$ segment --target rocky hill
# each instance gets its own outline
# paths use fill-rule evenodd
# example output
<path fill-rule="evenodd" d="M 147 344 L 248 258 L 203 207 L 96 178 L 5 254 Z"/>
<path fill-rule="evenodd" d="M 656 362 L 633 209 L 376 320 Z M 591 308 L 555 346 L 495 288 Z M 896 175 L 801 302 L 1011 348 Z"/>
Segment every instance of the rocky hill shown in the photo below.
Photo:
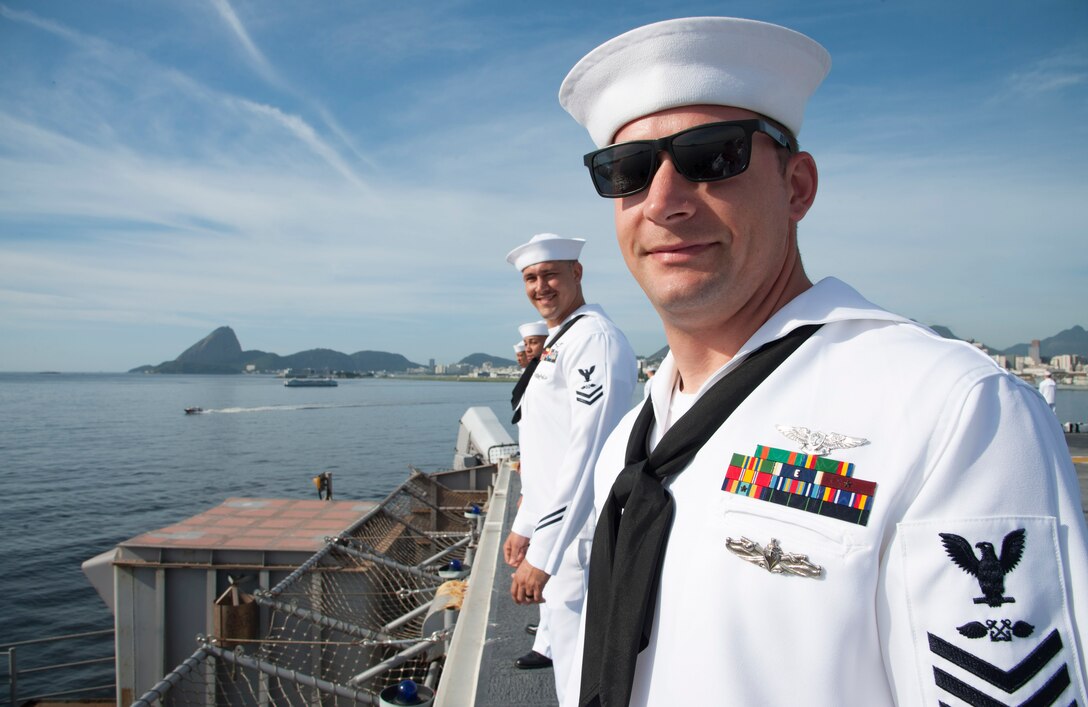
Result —
<path fill-rule="evenodd" d="M 494 368 L 517 366 L 517 361 L 483 353 L 474 353 L 460 360 L 460 364 L 480 368 L 487 362 Z"/>
<path fill-rule="evenodd" d="M 318 371 L 375 372 L 401 372 L 421 366 L 399 354 L 377 351 L 360 351 L 349 355 L 329 349 L 313 349 L 285 356 L 257 350 L 243 351 L 235 333 L 229 326 L 219 328 L 184 351 L 174 360 L 155 365 L 136 367 L 129 372 L 171 373 L 234 374 L 243 372 L 250 364 L 257 370 L 312 369 Z"/>

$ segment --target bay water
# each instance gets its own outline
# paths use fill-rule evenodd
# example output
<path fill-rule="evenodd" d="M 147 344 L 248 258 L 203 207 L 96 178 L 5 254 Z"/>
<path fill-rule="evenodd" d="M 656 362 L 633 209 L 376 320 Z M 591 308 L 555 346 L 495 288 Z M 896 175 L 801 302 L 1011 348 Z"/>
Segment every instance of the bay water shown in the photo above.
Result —
<path fill-rule="evenodd" d="M 408 477 L 411 465 L 426 472 L 451 467 L 460 417 L 470 406 L 487 405 L 507 424 L 512 382 L 468 382 L 378 378 L 341 380 L 336 388 L 288 388 L 276 377 L 114 374 L 8 374 L 0 374 L 0 645 L 50 636 L 112 628 L 112 615 L 81 572 L 81 562 L 133 536 L 177 522 L 215 506 L 228 497 L 318 498 L 312 477 L 331 470 L 335 500 L 381 500 Z M 69 671 L 63 676 L 21 678 L 20 696 L 107 682 L 111 670 L 98 666 Z M 91 638 L 44 651 L 41 657 L 51 664 L 104 655 Z M 17 648 L 21 668 L 31 667 L 33 648 Z M 6 700 L 7 668 L 0 665 L 0 704 Z M 185 415 L 184 407 L 203 407 L 203 414 Z"/>

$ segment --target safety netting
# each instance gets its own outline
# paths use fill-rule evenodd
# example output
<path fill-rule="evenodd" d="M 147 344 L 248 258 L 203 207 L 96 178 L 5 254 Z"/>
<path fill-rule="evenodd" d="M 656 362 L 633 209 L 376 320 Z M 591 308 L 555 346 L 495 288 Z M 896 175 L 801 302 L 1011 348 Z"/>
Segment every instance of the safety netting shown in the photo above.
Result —
<path fill-rule="evenodd" d="M 219 635 L 200 636 L 195 652 L 133 705 L 187 706 L 192 705 L 336 705 L 379 704 L 378 693 L 406 680 L 432 687 L 437 684 L 484 514 L 488 491 L 453 490 L 429 475 L 413 470 L 412 475 L 380 504 L 336 537 L 328 537 L 323 547 L 276 586 L 247 596 L 231 589 L 218 599 L 224 621 L 217 623 Z M 246 613 L 261 619 L 245 620 Z"/>

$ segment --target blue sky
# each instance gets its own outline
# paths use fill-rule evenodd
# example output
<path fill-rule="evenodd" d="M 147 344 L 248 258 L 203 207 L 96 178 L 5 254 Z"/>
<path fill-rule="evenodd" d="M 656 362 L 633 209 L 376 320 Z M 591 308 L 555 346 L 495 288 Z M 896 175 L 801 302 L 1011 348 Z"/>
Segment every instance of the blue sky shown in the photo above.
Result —
<path fill-rule="evenodd" d="M 1088 269 L 1083 206 L 1088 197 L 1088 2 L 1081 0 L 831 1 L 552 3 L 262 0 L 37 0 L 0 0 L 0 370 L 118 371 L 171 359 L 219 325 L 233 326 L 244 347 L 286 354 L 317 347 L 398 352 L 415 361 L 451 362 L 476 351 L 510 356 L 518 324 L 537 318 L 504 255 L 538 231 L 585 237 L 586 297 L 603 305 L 643 355 L 664 346 L 659 320 L 622 264 L 615 244 L 611 203 L 596 196 L 580 161 L 592 142 L 556 102 L 559 84 L 571 66 L 598 43 L 643 23 L 685 15 L 727 14 L 782 23 L 820 40 L 833 56 L 832 71 L 809 105 L 800 139 L 820 165 L 820 193 L 799 234 L 809 275 L 841 277 L 881 306 L 1002 348 L 1084 324 Z"/>

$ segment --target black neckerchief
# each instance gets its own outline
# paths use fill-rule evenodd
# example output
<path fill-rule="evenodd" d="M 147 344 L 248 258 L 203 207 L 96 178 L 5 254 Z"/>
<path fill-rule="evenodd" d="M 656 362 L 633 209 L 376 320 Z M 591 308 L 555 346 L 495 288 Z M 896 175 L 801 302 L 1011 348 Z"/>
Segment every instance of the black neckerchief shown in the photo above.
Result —
<path fill-rule="evenodd" d="M 520 403 L 529 382 L 544 353 L 560 339 L 571 327 L 577 321 L 587 315 L 581 314 L 566 323 L 545 346 L 540 355 L 528 363 L 513 390 L 511 402 L 514 413 L 511 424 L 517 424 L 521 418 Z"/>
<path fill-rule="evenodd" d="M 653 623 L 662 562 L 674 511 L 674 501 L 662 481 L 680 472 L 741 403 L 821 325 L 807 325 L 757 349 L 733 371 L 717 382 L 667 432 L 649 454 L 649 436 L 654 420 L 652 401 L 648 398 L 632 427 L 623 468 L 613 485 L 596 526 L 591 555 L 585 637 L 579 705 L 583 707 L 620 707 L 629 704 L 638 653 L 647 647 Z"/>

